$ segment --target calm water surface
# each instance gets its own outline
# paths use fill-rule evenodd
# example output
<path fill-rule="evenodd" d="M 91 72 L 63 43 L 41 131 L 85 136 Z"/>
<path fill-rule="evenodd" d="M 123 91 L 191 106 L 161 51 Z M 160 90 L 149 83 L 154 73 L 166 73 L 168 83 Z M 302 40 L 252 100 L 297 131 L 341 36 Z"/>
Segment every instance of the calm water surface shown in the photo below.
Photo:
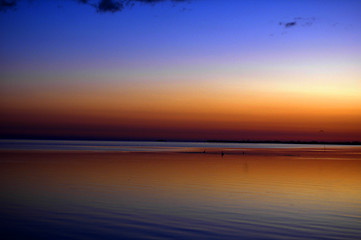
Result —
<path fill-rule="evenodd" d="M 252 148 L 263 148 L 267 149 L 272 148 L 282 149 L 293 148 L 322 148 L 324 145 L 300 144 L 286 144 L 264 143 L 226 143 L 204 142 L 166 142 L 144 141 L 89 141 L 49 140 L 0 140 L 0 150 L 71 150 L 80 151 L 78 150 L 87 151 L 146 151 L 150 152 L 159 151 L 192 151 L 196 148 L 199 149 L 203 148 L 204 149 L 225 148 L 229 149 Z M 328 147 L 345 147 L 342 145 L 332 145 Z"/>
<path fill-rule="evenodd" d="M 228 151 L 223 157 L 216 153 L 138 152 L 34 151 L 0 151 L 0 207 L 1 239 L 203 239 L 358 239 L 361 234 L 361 169 L 360 150 L 329 149 L 325 152 L 315 149 L 310 151 L 287 150 L 278 154 L 260 151 L 232 154 Z"/>

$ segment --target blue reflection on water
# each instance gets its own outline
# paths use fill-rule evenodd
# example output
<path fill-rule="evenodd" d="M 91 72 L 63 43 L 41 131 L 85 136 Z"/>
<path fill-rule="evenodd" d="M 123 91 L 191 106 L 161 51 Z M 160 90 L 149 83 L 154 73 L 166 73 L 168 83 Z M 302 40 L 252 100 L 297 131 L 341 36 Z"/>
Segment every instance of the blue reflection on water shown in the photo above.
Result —
<path fill-rule="evenodd" d="M 315 144 L 287 144 L 265 143 L 223 143 L 201 142 L 166 142 L 144 141 L 90 141 L 78 140 L 74 141 L 68 140 L 0 140 L 0 150 L 74 150 L 103 151 L 178 151 L 186 151 L 191 149 L 208 148 L 230 148 L 234 149 L 255 148 L 264 148 L 262 149 L 273 148 L 285 149 L 292 148 L 318 148 L 323 147 L 323 145 Z M 332 145 L 332 147 L 344 147 L 341 145 Z"/>

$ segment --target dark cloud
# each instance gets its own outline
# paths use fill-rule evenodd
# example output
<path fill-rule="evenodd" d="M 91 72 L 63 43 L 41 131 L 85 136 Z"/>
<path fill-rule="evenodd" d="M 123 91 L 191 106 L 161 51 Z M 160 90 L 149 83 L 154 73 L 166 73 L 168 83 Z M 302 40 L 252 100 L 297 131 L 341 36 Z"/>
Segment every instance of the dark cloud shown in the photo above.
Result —
<path fill-rule="evenodd" d="M 287 28 L 292 27 L 296 25 L 296 22 L 288 22 L 283 25 Z"/>
<path fill-rule="evenodd" d="M 1 12 L 5 12 L 10 9 L 15 9 L 16 5 L 17 5 L 17 1 L 15 0 L 0 0 L 0 10 Z"/>
<path fill-rule="evenodd" d="M 97 7 L 97 11 L 102 12 L 112 12 L 112 13 L 116 12 L 121 11 L 124 7 L 123 3 L 111 0 L 102 0 L 98 3 Z"/>
<path fill-rule="evenodd" d="M 125 7 L 131 7 L 135 5 L 135 3 L 154 4 L 162 2 L 166 2 L 166 1 L 174 3 L 187 2 L 188 2 L 192 0 L 73 0 L 73 1 L 81 4 L 88 5 L 95 8 L 97 12 L 102 12 L 100 13 L 108 12 L 113 13 L 122 11 Z M 0 0 L 0 12 L 5 12 L 12 9 L 12 10 L 16 9 L 17 3 L 26 0 Z M 34 1 L 32 0 L 27 0 L 30 1 Z"/>
<path fill-rule="evenodd" d="M 316 18 L 313 17 L 309 18 L 297 17 L 293 19 L 294 20 L 283 22 L 279 22 L 279 25 L 285 27 L 283 28 L 288 28 L 295 27 L 297 25 L 304 27 L 308 27 L 312 25 L 316 19 Z"/>
<path fill-rule="evenodd" d="M 131 7 L 135 5 L 135 3 L 156 4 L 156 3 L 165 2 L 167 1 L 175 3 L 180 2 L 184 2 L 189 1 L 191 0 L 99 0 L 95 1 L 89 0 L 78 0 L 77 2 L 84 4 L 86 4 L 96 8 L 97 12 L 109 12 L 113 13 L 121 11 L 126 7 Z"/>

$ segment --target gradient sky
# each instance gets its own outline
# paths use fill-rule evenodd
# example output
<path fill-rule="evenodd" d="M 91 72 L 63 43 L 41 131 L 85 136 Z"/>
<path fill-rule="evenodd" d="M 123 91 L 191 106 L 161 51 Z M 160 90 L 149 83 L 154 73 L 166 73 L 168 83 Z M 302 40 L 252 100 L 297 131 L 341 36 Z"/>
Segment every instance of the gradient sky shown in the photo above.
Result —
<path fill-rule="evenodd" d="M 31 1 L 17 1 L 14 8 L 5 6 L 2 0 L 0 4 L 0 133 L 3 138 L 43 137 L 56 138 L 69 138 L 201 140 L 213 139 L 232 140 L 302 140 L 361 141 L 361 1 L 333 0 L 304 1 L 232 0 L 149 1 L 133 0 L 133 6 L 126 6 L 122 9 L 102 9 L 98 1 L 90 1 L 86 5 L 73 0 Z"/>

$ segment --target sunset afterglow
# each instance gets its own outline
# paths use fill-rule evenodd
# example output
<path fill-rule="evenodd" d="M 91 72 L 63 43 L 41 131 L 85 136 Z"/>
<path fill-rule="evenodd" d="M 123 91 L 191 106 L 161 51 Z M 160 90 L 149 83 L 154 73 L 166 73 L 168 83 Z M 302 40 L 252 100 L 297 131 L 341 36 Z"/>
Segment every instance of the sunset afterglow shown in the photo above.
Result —
<path fill-rule="evenodd" d="M 153 140 L 159 139 L 178 140 L 272 140 L 315 141 L 361 141 L 361 28 L 360 15 L 361 3 L 357 1 L 246 1 L 195 1 L 175 2 L 163 1 L 150 5 L 139 1 L 132 7 L 110 13 L 73 1 L 36 1 L 31 4 L 19 0 L 17 10 L 7 9 L 0 14 L 2 36 L 1 40 L 0 93 L 1 134 L 6 138 L 61 138 Z"/>

